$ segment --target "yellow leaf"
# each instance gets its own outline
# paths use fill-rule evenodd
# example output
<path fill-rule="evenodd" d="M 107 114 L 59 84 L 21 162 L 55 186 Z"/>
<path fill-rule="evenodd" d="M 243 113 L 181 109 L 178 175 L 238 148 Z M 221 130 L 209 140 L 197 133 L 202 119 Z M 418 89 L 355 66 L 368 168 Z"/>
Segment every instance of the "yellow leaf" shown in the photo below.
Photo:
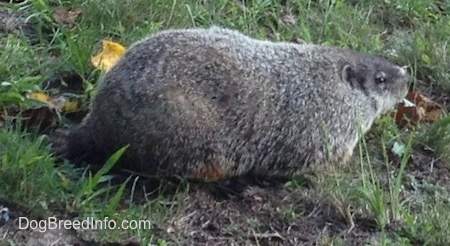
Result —
<path fill-rule="evenodd" d="M 26 95 L 28 99 L 30 99 L 38 101 L 46 104 L 48 108 L 53 109 L 54 109 L 59 112 L 69 113 L 78 111 L 80 108 L 80 104 L 78 101 L 74 100 L 69 100 L 71 99 L 61 95 L 50 95 L 40 92 L 32 92 L 34 93 L 29 93 Z"/>
<path fill-rule="evenodd" d="M 29 99 L 32 99 L 49 105 L 52 106 L 53 106 L 52 99 L 52 97 L 44 93 L 40 92 L 35 92 L 33 93 L 29 93 L 25 96 Z"/>
<path fill-rule="evenodd" d="M 121 45 L 117 43 L 106 40 L 103 40 L 102 43 L 103 44 L 103 48 L 101 52 L 91 58 L 91 61 L 93 65 L 97 68 L 102 70 L 106 72 L 108 71 L 115 65 L 125 52 L 125 48 Z"/>
<path fill-rule="evenodd" d="M 69 113 L 70 112 L 75 112 L 79 110 L 79 103 L 75 101 L 68 101 L 64 103 L 63 103 L 62 107 L 62 111 L 65 112 Z"/>

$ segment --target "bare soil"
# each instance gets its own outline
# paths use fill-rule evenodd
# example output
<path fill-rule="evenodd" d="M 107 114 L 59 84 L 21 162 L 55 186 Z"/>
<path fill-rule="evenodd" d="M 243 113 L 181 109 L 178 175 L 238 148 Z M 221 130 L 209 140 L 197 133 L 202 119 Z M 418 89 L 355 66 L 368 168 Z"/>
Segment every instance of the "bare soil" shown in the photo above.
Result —
<path fill-rule="evenodd" d="M 342 211 L 341 207 L 348 207 L 345 201 L 339 201 L 334 197 L 319 193 L 320 188 L 311 185 L 294 189 L 283 187 L 282 183 L 270 182 L 261 184 L 239 184 L 233 183 L 223 186 L 217 185 L 193 183 L 187 193 L 175 194 L 164 194 L 169 201 L 174 196 L 180 195 L 184 197 L 183 202 L 186 206 L 181 209 L 182 213 L 174 216 L 160 224 L 155 224 L 152 232 L 156 238 L 164 238 L 169 244 L 194 245 L 327 245 L 331 243 L 331 239 L 339 238 L 342 245 L 378 245 L 381 241 L 381 231 L 377 226 L 373 216 L 356 209 L 350 209 L 354 224 L 350 223 Z M 3 206 L 8 206 L 11 212 L 11 221 L 0 223 L 0 234 L 5 238 L 12 239 L 18 242 L 27 242 L 33 245 L 47 245 L 52 242 L 56 245 L 138 245 L 138 241 L 134 239 L 125 239 L 120 242 L 106 243 L 84 240 L 83 233 L 78 234 L 73 230 L 50 230 L 44 233 L 33 230 L 18 230 L 18 216 L 27 216 L 27 212 L 11 204 L 0 202 Z M 435 158 L 429 150 L 422 149 L 417 146 L 406 168 L 407 175 L 413 175 L 416 179 L 442 185 L 450 190 L 449 171 L 448 167 Z M 388 235 L 393 237 L 394 233 L 401 232 L 402 228 L 398 222 L 393 222 L 385 228 Z M 393 161 L 393 168 L 399 168 L 399 162 Z M 412 239 L 414 244 L 422 244 L 416 239 Z"/>

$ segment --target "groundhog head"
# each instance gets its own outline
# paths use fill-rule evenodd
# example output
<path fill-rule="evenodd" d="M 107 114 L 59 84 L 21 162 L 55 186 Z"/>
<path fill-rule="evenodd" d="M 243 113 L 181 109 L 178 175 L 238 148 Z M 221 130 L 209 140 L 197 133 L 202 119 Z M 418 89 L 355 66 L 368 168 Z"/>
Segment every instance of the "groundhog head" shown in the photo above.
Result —
<path fill-rule="evenodd" d="M 343 81 L 348 83 L 354 90 L 370 98 L 374 105 L 378 114 L 382 114 L 391 109 L 405 97 L 409 88 L 410 76 L 405 68 L 400 67 L 382 58 L 363 54 L 352 51 L 346 51 L 347 55 L 341 56 L 344 58 L 340 67 L 341 71 L 341 77 Z"/>

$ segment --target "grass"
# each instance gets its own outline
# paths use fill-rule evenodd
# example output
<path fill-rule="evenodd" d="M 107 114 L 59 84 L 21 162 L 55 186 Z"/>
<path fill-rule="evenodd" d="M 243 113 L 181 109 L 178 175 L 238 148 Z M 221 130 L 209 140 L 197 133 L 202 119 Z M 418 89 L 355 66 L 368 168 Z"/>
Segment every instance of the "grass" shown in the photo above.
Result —
<path fill-rule="evenodd" d="M 140 181 L 125 176 L 126 182 L 117 182 L 116 177 L 106 173 L 118 156 L 113 156 L 102 170 L 94 173 L 65 163 L 57 163 L 51 154 L 46 135 L 33 128 L 14 127 L 7 114 L 7 108 L 14 104 L 26 109 L 33 106 L 23 95 L 27 92 L 45 89 L 46 82 L 55 74 L 64 71 L 72 71 L 82 77 L 84 101 L 88 102 L 90 92 L 96 87 L 100 74 L 90 65 L 90 58 L 99 51 L 102 39 L 109 39 L 127 46 L 153 32 L 168 28 L 183 28 L 208 26 L 212 24 L 238 29 L 252 36 L 277 41 L 303 41 L 325 45 L 335 45 L 385 57 L 396 63 L 410 66 L 413 77 L 413 87 L 439 99 L 450 88 L 450 63 L 448 45 L 450 34 L 450 4 L 445 1 L 404 0 L 366 1 L 249 0 L 245 1 L 155 0 L 115 1 L 111 0 L 69 1 L 31 0 L 0 7 L 24 11 L 35 29 L 32 44 L 29 36 L 16 32 L 0 36 L 1 58 L 0 71 L 0 106 L 6 119 L 0 129 L 0 205 L 7 206 L 32 218 L 44 218 L 50 216 L 102 219 L 108 217 L 117 221 L 130 220 L 150 220 L 152 225 L 151 229 L 79 231 L 84 240 L 104 243 L 130 240 L 145 245 L 174 245 L 198 242 L 206 229 L 215 232 L 216 239 L 238 244 L 257 244 L 277 238 L 266 231 L 295 230 L 315 217 L 314 223 L 306 225 L 306 229 L 323 224 L 323 232 L 313 237 L 321 245 L 345 245 L 353 242 L 352 232 L 365 225 L 360 221 L 371 220 L 375 227 L 364 231 L 365 239 L 375 245 L 443 245 L 450 242 L 447 232 L 450 228 L 449 189 L 448 175 L 450 170 L 449 143 L 449 116 L 432 125 L 424 125 L 414 130 L 399 129 L 388 115 L 381 118 L 360 144 L 352 164 L 328 175 L 319 175 L 317 185 L 306 190 L 302 176 L 288 183 L 284 189 L 290 194 L 284 198 L 270 200 L 256 212 L 254 202 L 234 200 L 203 202 L 193 190 L 183 185 L 168 196 L 149 190 L 141 191 Z M 70 27 L 54 23 L 52 13 L 61 9 L 82 8 L 82 15 Z M 286 242 L 295 243 L 302 242 L 293 232 L 284 234 Z M 340 233 L 324 229 L 341 223 Z M 223 215 L 224 210 L 231 214 L 242 208 L 242 216 Z M 320 217 L 335 221 L 326 227 Z M 400 148 L 394 155 L 392 149 L 394 145 Z M 0 239 L 11 244 L 15 240 Z M 198 211 L 208 214 L 200 217 Z M 168 188 L 160 185 L 160 191 Z"/>

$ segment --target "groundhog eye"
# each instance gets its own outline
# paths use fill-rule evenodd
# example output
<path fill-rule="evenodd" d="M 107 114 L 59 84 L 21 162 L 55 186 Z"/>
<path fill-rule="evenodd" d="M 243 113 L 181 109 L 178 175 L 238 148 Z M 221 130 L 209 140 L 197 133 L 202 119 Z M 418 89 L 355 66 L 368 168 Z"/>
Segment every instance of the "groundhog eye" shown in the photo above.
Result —
<path fill-rule="evenodd" d="M 381 71 L 378 71 L 375 76 L 375 79 L 376 83 L 382 83 L 386 81 L 386 76 L 385 72 Z"/>

